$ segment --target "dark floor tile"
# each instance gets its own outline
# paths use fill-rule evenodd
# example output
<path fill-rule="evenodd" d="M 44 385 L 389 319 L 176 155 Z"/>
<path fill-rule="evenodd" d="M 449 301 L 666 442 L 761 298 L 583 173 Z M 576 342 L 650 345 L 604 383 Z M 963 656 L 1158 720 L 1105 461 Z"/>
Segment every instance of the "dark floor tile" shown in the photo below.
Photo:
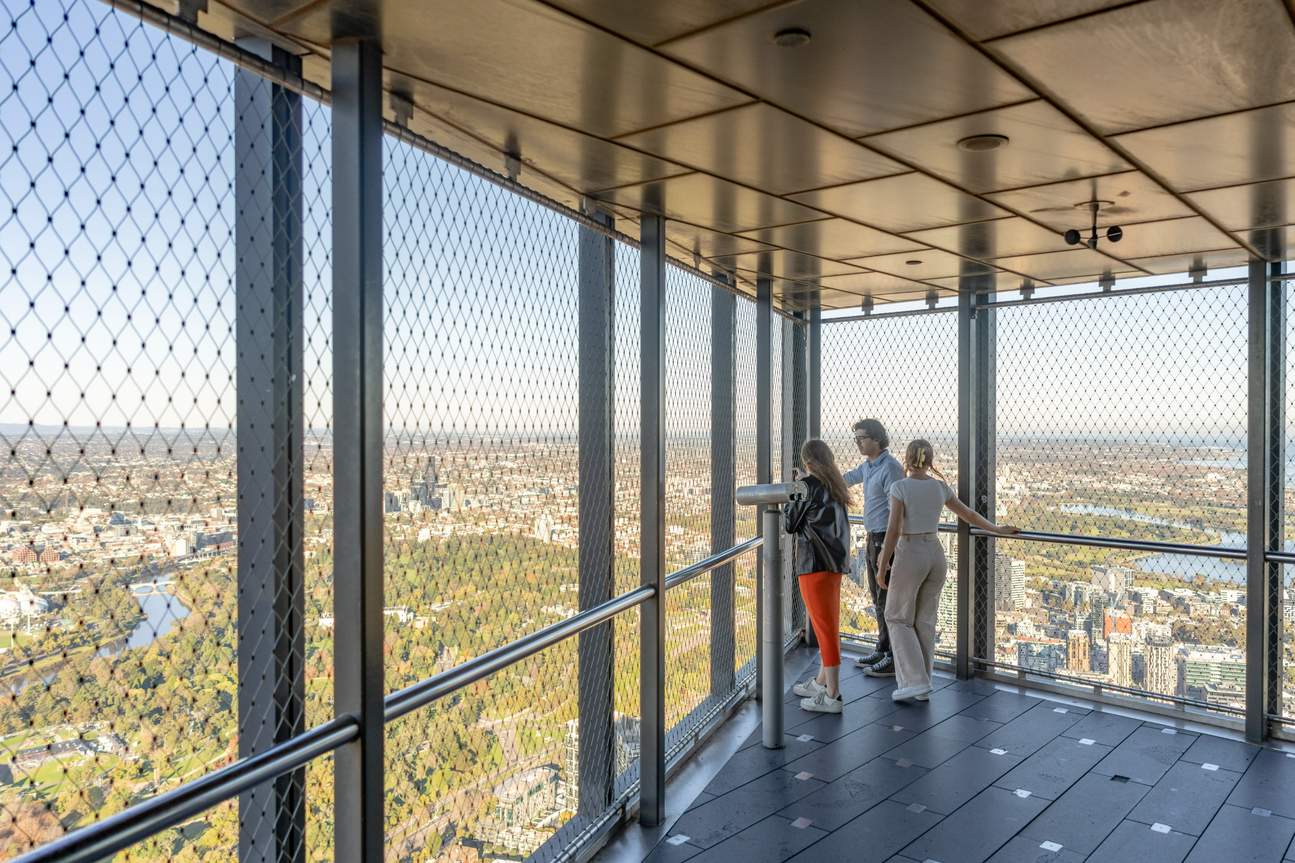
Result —
<path fill-rule="evenodd" d="M 1198 764 L 1181 761 L 1174 765 L 1149 793 L 1144 797 L 1127 817 L 1132 820 L 1152 825 L 1157 823 L 1167 825 L 1174 830 L 1196 836 L 1200 835 L 1223 804 L 1241 777 L 1240 773 L 1224 770 L 1205 770 Z"/>
<path fill-rule="evenodd" d="M 929 731 L 937 735 L 971 743 L 977 741 L 998 728 L 1003 724 L 990 720 L 971 717 L 961 714 L 957 714 L 946 719 L 931 727 Z"/>
<path fill-rule="evenodd" d="M 1181 863 L 1191 850 L 1196 840 L 1194 836 L 1172 830 L 1166 831 L 1133 821 L 1124 821 L 1111 833 L 1088 859 L 1089 863 Z M 1220 858 L 1213 863 L 1224 863 L 1232 858 Z"/>
<path fill-rule="evenodd" d="M 1083 717 L 1071 712 L 1067 707 L 1045 703 L 1032 708 L 1006 724 L 1001 728 L 978 741 L 975 745 L 987 748 L 1002 748 L 1012 754 L 1024 757 L 1032 754 L 1082 719 Z"/>
<path fill-rule="evenodd" d="M 798 827 L 786 819 L 774 815 L 763 820 L 718 844 L 692 859 L 699 863 L 730 863 L 735 860 L 744 863 L 782 863 L 827 835 L 826 831 L 810 826 Z"/>
<path fill-rule="evenodd" d="M 883 755 L 861 766 L 783 809 L 778 814 L 792 820 L 803 817 L 811 820 L 814 825 L 827 830 L 835 830 L 927 773 L 927 769 L 914 765 L 905 767 Z"/>
<path fill-rule="evenodd" d="M 1213 764 L 1223 769 L 1244 773 L 1261 750 L 1258 746 L 1242 741 L 1229 739 L 1210 734 L 1201 734 L 1182 757 L 1181 761 Z"/>
<path fill-rule="evenodd" d="M 1155 785 L 1179 758 L 1196 740 L 1196 736 L 1181 733 L 1167 734 L 1150 727 L 1144 727 L 1136 730 L 1093 769 L 1094 773 L 1106 776 L 1123 775 L 1136 782 L 1148 785 Z"/>
<path fill-rule="evenodd" d="M 917 803 L 937 812 L 946 814 L 951 813 L 1020 763 L 1022 759 L 1006 754 L 997 754 L 975 747 L 969 747 L 891 797 L 904 804 Z"/>
<path fill-rule="evenodd" d="M 1042 699 L 1035 697 L 1000 690 L 962 711 L 964 715 L 1006 723 L 1041 703 Z"/>
<path fill-rule="evenodd" d="M 1263 749 L 1252 762 L 1228 799 L 1228 803 L 1248 809 L 1256 807 L 1266 809 L 1287 818 L 1295 818 L 1295 759 L 1284 753 L 1269 749 Z"/>
<path fill-rule="evenodd" d="M 941 818 L 938 814 L 925 810 L 917 811 L 893 801 L 884 801 L 851 821 L 793 859 L 794 863 L 827 863 L 831 861 L 848 861 L 852 863 L 881 863 L 888 860 L 899 850 L 937 824 Z"/>
<path fill-rule="evenodd" d="M 656 846 L 648 857 L 644 859 L 643 863 L 682 863 L 693 858 L 702 853 L 704 849 L 684 842 L 678 843 L 664 840 Z"/>
<path fill-rule="evenodd" d="M 1112 747 L 1094 743 L 1086 745 L 1068 737 L 1057 737 L 1026 759 L 1022 763 L 999 779 L 995 784 L 1008 790 L 1025 789 L 1035 795 L 1051 800 L 1057 799 L 1080 778 L 1112 751 Z"/>
<path fill-rule="evenodd" d="M 842 697 L 848 704 L 861 698 L 893 688 L 894 678 L 871 677 L 861 673 L 853 677 L 841 680 L 840 687 Z"/>
<path fill-rule="evenodd" d="M 806 714 L 809 718 L 789 730 L 796 736 L 807 734 L 812 735 L 817 741 L 830 742 L 873 722 L 893 711 L 893 705 L 875 698 L 863 698 L 856 701 L 846 704 L 841 714 Z"/>
<path fill-rule="evenodd" d="M 905 703 L 891 703 L 891 712 L 878 720 L 903 726 L 918 731 L 923 731 L 936 725 L 983 700 L 984 696 L 974 693 L 946 690 L 933 693 L 927 702 L 916 701 Z"/>
<path fill-rule="evenodd" d="M 973 678 L 965 680 L 953 680 L 950 684 L 949 689 L 972 692 L 987 696 L 991 695 L 1000 690 L 997 684 L 991 681 L 980 678 Z"/>
<path fill-rule="evenodd" d="M 1149 790 L 1147 786 L 1130 781 L 1126 782 L 1090 773 L 1079 780 L 1023 831 L 1021 835 L 1041 841 L 1053 842 L 1082 854 L 1090 854 L 1125 817 Z"/>
<path fill-rule="evenodd" d="M 760 745 L 741 750 L 734 754 L 704 789 L 709 794 L 721 795 L 765 774 L 778 769 L 787 763 L 822 747 L 823 743 L 815 740 L 802 741 L 789 734 L 784 736 L 784 746 L 780 749 L 767 749 Z"/>
<path fill-rule="evenodd" d="M 1091 739 L 1098 743 L 1112 747 L 1116 746 L 1143 725 L 1139 720 L 1111 713 L 1093 711 L 1064 732 L 1065 736 L 1081 739 Z"/>
<path fill-rule="evenodd" d="M 915 736 L 915 732 L 902 729 L 897 731 L 892 726 L 872 724 L 862 727 L 786 765 L 783 770 L 793 773 L 807 771 L 817 778 L 826 781 L 832 781 Z"/>
<path fill-rule="evenodd" d="M 903 759 L 923 768 L 935 768 L 972 744 L 951 737 L 938 735 L 932 729 L 924 732 L 886 753 L 883 757 L 899 760 Z"/>
<path fill-rule="evenodd" d="M 699 793 L 693 801 L 688 805 L 687 809 L 693 809 L 715 798 L 717 795 L 708 793 L 703 791 Z"/>
<path fill-rule="evenodd" d="M 1215 817 L 1195 845 L 1187 859 L 1188 863 L 1273 863 L 1281 860 L 1295 835 L 1295 821 L 1276 815 L 1257 814 L 1252 810 L 1226 804 Z"/>
<path fill-rule="evenodd" d="M 1065 848 L 1052 850 L 1036 840 L 1019 836 L 1012 839 L 989 859 L 988 863 L 1083 863 L 1084 856 Z"/>
<path fill-rule="evenodd" d="M 823 783 L 815 779 L 799 780 L 794 775 L 783 770 L 776 770 L 685 813 L 678 819 L 671 833 L 687 835 L 691 844 L 708 848 L 756 823 L 793 802 L 823 787 Z"/>
<path fill-rule="evenodd" d="M 1005 844 L 1026 824 L 1047 806 L 1047 801 L 1031 797 L 1023 798 L 1003 789 L 989 787 L 904 849 L 902 853 L 917 860 L 934 860 L 964 863 L 979 863 L 992 855 Z"/>

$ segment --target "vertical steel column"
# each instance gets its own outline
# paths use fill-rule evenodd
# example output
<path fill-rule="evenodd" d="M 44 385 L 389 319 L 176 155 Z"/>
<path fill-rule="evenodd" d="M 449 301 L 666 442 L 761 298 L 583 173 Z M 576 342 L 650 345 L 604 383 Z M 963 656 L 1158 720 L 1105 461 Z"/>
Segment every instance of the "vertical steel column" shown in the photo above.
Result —
<path fill-rule="evenodd" d="M 756 408 L 756 433 L 757 483 L 771 483 L 773 474 L 772 431 L 773 414 L 772 393 L 772 342 L 773 332 L 772 289 L 771 280 L 766 276 L 757 276 L 756 335 L 756 391 L 754 395 Z M 766 581 L 772 581 L 772 575 L 766 567 L 767 548 L 757 560 L 756 586 L 757 628 L 757 697 L 764 698 L 764 610 Z M 763 519 L 757 514 L 758 529 L 763 530 Z M 780 692 L 773 692 L 770 697 L 780 699 Z"/>
<path fill-rule="evenodd" d="M 789 367 L 791 379 L 789 412 L 790 416 L 790 440 L 789 453 L 792 465 L 801 469 L 800 448 L 807 438 L 809 411 L 809 354 L 808 323 L 804 312 L 797 314 L 795 319 L 787 322 L 790 333 L 791 346 Z M 812 646 L 816 644 L 812 627 L 809 623 L 806 607 L 793 568 L 793 555 L 789 553 L 786 557 L 787 577 L 787 590 L 791 598 L 791 632 L 803 631 L 805 644 Z M 783 477 L 789 480 L 792 472 L 788 470 Z"/>
<path fill-rule="evenodd" d="M 663 821 L 665 809 L 665 629 L 664 506 L 665 484 L 665 226 L 662 217 L 644 214 L 641 219 L 641 334 L 640 338 L 641 394 L 641 583 L 655 587 L 656 595 L 641 606 L 640 671 L 641 735 L 640 761 L 640 824 L 653 827 Z"/>
<path fill-rule="evenodd" d="M 975 294 L 965 277 L 960 284 L 958 300 L 958 497 L 965 502 L 973 500 L 975 451 L 976 405 L 974 385 L 976 378 L 974 364 L 975 357 L 976 325 Z M 970 660 L 973 628 L 973 550 L 969 524 L 959 520 L 957 535 L 957 624 L 955 666 L 957 676 L 963 680 L 972 675 Z"/>
<path fill-rule="evenodd" d="M 995 519 L 996 451 L 996 309 L 982 305 L 993 299 L 988 277 L 977 278 L 975 342 L 975 423 L 974 500 L 968 502 L 978 512 L 991 520 Z M 975 630 L 972 645 L 974 655 L 989 659 L 994 659 L 994 601 L 996 540 L 986 537 L 978 537 L 973 544 L 975 550 L 974 613 Z"/>
<path fill-rule="evenodd" d="M 579 230 L 579 334 L 578 427 L 579 461 L 578 509 L 579 605 L 582 611 L 611 599 L 614 592 L 614 387 L 615 301 L 613 240 L 609 234 L 582 225 Z M 613 623 L 609 621 L 578 636 L 578 778 L 578 814 L 594 817 L 610 807 L 615 776 L 613 707 L 614 669 Z M 595 210 L 589 215 L 609 230 L 613 223 L 611 215 Z"/>
<path fill-rule="evenodd" d="M 816 305 L 810 312 L 808 342 L 808 437 L 813 438 L 821 438 L 821 379 L 822 349 L 822 308 Z"/>
<path fill-rule="evenodd" d="M 240 68 L 235 70 L 237 434 L 238 506 L 238 619 L 237 638 L 239 757 L 246 758 L 304 731 L 304 621 L 302 356 L 302 197 L 301 96 Z M 239 855 L 242 860 L 262 859 L 288 863 L 305 860 L 305 769 L 265 783 L 239 795 Z M 301 60 L 260 39 L 239 41 L 241 46 L 299 75 Z"/>
<path fill-rule="evenodd" d="M 359 739 L 340 748 L 335 754 L 335 855 L 337 860 L 377 863 L 384 855 L 383 708 L 384 687 L 383 650 L 383 299 L 382 60 L 380 47 L 375 40 L 335 37 L 332 44 L 333 142 L 333 267 L 334 493 L 335 713 L 354 716 L 360 723 Z"/>
<path fill-rule="evenodd" d="M 1282 429 L 1273 425 L 1280 419 L 1284 390 L 1277 390 L 1272 379 L 1274 360 L 1280 356 L 1279 346 L 1285 335 L 1276 325 L 1283 317 L 1280 283 L 1269 282 L 1269 263 L 1253 258 L 1249 265 L 1248 308 L 1248 422 L 1247 449 L 1248 471 L 1247 530 L 1246 739 L 1259 743 L 1269 735 L 1268 715 L 1272 702 L 1271 656 L 1275 642 L 1274 617 L 1280 604 L 1274 602 L 1266 551 L 1278 548 L 1282 537 L 1273 530 L 1281 521 L 1272 511 L 1283 506 L 1281 498 L 1274 499 L 1273 471 L 1280 473 L 1283 464 L 1273 462 L 1281 446 Z"/>
<path fill-rule="evenodd" d="M 711 342 L 711 542 L 713 554 L 736 545 L 735 339 L 736 315 L 736 297 L 731 290 L 715 285 L 712 289 Z M 711 614 L 710 674 L 712 697 L 719 699 L 727 697 L 735 688 L 735 604 L 734 565 L 730 563 L 711 572 L 710 610 Z"/>

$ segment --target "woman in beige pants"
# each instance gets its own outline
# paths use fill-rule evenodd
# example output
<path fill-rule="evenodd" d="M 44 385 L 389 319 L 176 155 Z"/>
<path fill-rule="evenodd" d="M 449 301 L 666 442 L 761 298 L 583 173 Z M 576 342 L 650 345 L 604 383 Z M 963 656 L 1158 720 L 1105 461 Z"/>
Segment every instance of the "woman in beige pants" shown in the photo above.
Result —
<path fill-rule="evenodd" d="M 893 483 L 890 488 L 890 518 L 878 564 L 878 584 L 888 591 L 885 615 L 892 646 L 898 688 L 892 693 L 893 701 L 926 700 L 930 695 L 935 646 L 936 624 L 941 589 L 946 579 L 947 563 L 937 533 L 940 514 L 945 505 L 960 518 L 975 526 L 1006 536 L 1020 532 L 1015 527 L 995 525 L 963 504 L 949 487 L 942 474 L 933 466 L 934 454 L 931 443 L 920 439 L 910 442 L 905 453 L 906 478 Z"/>

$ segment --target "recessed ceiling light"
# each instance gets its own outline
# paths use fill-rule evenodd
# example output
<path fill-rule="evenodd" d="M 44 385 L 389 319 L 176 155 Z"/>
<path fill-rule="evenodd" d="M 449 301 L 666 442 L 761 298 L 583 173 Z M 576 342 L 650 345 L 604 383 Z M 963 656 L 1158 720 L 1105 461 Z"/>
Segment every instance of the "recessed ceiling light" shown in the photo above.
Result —
<path fill-rule="evenodd" d="M 905 261 L 905 265 L 911 266 L 915 266 L 920 265 L 924 262 L 919 259 L 909 259 Z"/>
<path fill-rule="evenodd" d="M 1008 144 L 1010 139 L 1006 136 L 995 134 L 981 134 L 963 138 L 957 142 L 957 146 L 964 151 L 981 152 L 998 149 Z"/>
<path fill-rule="evenodd" d="M 799 47 L 808 44 L 812 37 L 810 32 L 806 29 L 798 27 L 788 27 L 774 33 L 772 39 L 777 46 L 787 48 Z"/>

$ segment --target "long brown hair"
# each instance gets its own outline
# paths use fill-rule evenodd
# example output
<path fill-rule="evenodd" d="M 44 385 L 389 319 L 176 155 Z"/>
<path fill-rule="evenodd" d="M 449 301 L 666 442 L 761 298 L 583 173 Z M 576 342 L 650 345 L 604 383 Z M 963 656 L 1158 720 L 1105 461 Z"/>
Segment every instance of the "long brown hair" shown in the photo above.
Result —
<path fill-rule="evenodd" d="M 846 507 L 853 505 L 853 498 L 835 461 L 834 453 L 828 445 L 820 439 L 809 439 L 803 443 L 800 454 L 802 463 L 808 472 L 824 484 L 835 501 Z"/>
<path fill-rule="evenodd" d="M 947 484 L 947 479 L 934 465 L 934 449 L 930 442 L 924 439 L 913 439 L 906 448 L 904 463 L 906 472 L 911 472 L 916 469 L 923 469 L 933 474 Z"/>

